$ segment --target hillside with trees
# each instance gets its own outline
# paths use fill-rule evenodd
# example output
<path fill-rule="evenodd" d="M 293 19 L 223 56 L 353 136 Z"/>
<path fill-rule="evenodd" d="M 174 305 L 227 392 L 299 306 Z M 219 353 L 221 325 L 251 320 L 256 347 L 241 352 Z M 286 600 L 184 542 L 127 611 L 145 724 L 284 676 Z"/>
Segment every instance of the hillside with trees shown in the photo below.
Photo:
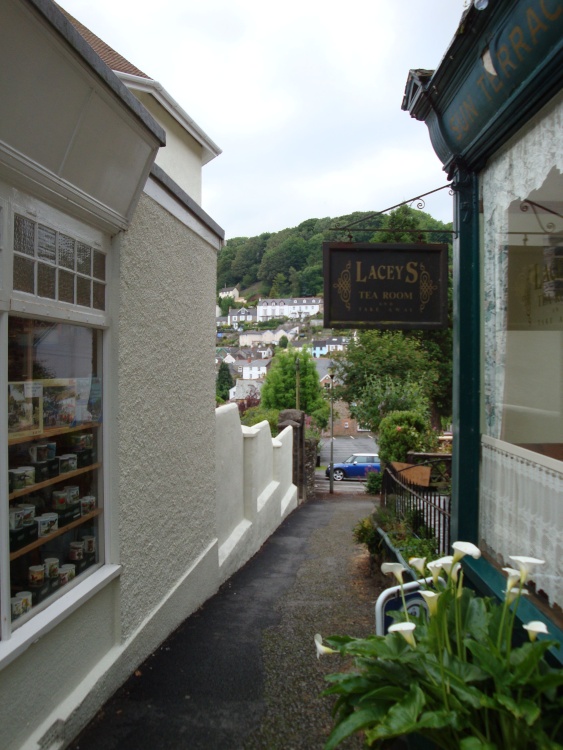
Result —
<path fill-rule="evenodd" d="M 240 293 L 251 287 L 256 287 L 260 296 L 267 297 L 317 296 L 323 292 L 322 246 L 324 241 L 349 241 L 351 236 L 354 242 L 418 241 L 417 230 L 435 230 L 438 234 L 425 235 L 429 242 L 450 242 L 452 225 L 441 222 L 424 212 L 405 206 L 387 215 L 375 214 L 371 212 L 358 212 L 334 218 L 308 219 L 296 227 L 248 238 L 240 237 L 229 239 L 219 254 L 218 263 L 217 289 L 238 286 Z M 411 231 L 403 234 L 390 231 L 398 228 Z"/>

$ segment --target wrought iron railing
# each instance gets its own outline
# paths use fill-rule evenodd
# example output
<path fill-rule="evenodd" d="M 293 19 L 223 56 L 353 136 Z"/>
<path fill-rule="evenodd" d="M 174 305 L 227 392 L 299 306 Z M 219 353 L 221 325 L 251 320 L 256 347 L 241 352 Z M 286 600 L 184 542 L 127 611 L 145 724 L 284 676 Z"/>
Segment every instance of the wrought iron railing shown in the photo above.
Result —
<path fill-rule="evenodd" d="M 416 536 L 435 538 L 437 551 L 441 555 L 449 554 L 450 544 L 451 498 L 449 487 L 442 484 L 436 485 L 431 484 L 427 487 L 415 484 L 408 480 L 403 470 L 388 465 L 383 473 L 382 490 L 382 501 L 386 507 L 393 505 L 397 517 L 408 519 Z"/>

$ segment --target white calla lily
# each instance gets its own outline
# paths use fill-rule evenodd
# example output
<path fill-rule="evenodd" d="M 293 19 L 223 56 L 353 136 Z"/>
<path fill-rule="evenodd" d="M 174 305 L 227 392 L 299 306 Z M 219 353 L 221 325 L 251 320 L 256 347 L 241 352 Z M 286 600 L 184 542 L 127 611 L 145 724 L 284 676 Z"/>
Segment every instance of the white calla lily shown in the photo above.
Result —
<path fill-rule="evenodd" d="M 545 564 L 545 561 L 541 559 L 525 556 L 508 556 L 517 566 L 520 572 L 520 582 L 525 583 L 529 576 L 530 568 L 536 565 L 541 565 Z"/>
<path fill-rule="evenodd" d="M 422 558 L 417 557 L 413 557 L 409 559 L 409 565 L 419 572 L 423 577 L 424 573 L 426 564 L 426 557 Z"/>
<path fill-rule="evenodd" d="M 511 591 L 514 586 L 520 581 L 520 571 L 510 567 L 506 567 L 501 570 L 507 573 L 507 579 L 506 592 Z"/>
<path fill-rule="evenodd" d="M 468 555 L 476 559 L 481 558 L 481 551 L 477 546 L 469 542 L 457 541 L 452 544 L 452 548 L 454 549 L 454 563 L 460 561 L 464 556 Z"/>
<path fill-rule="evenodd" d="M 506 600 L 509 605 L 513 603 L 518 596 L 525 596 L 529 594 L 525 589 L 521 589 L 519 585 L 510 589 L 507 588 L 505 594 Z"/>
<path fill-rule="evenodd" d="M 314 637 L 315 644 L 317 653 L 317 658 L 319 659 L 321 655 L 333 653 L 338 653 L 335 650 L 323 645 L 322 640 L 322 636 L 317 633 Z"/>
<path fill-rule="evenodd" d="M 424 599 L 428 607 L 429 613 L 432 617 L 437 611 L 437 607 L 438 601 L 440 594 L 429 590 L 421 590 L 420 594 Z"/>
<path fill-rule="evenodd" d="M 432 561 L 426 566 L 431 573 L 434 585 L 435 586 L 437 585 L 441 570 L 441 565 L 436 561 Z"/>
<path fill-rule="evenodd" d="M 542 634 L 546 635 L 549 634 L 547 627 L 544 622 L 540 621 L 532 621 L 522 626 L 526 630 L 527 630 L 529 637 L 532 642 L 536 640 L 538 634 Z"/>
<path fill-rule="evenodd" d="M 453 564 L 454 559 L 452 555 L 446 556 L 438 559 L 434 563 L 439 566 L 448 576 Z"/>
<path fill-rule="evenodd" d="M 413 632 L 416 626 L 413 622 L 401 622 L 399 623 L 395 623 L 390 626 L 388 630 L 390 632 L 396 632 L 400 633 L 407 642 L 407 643 L 413 647 L 416 647 L 416 643 Z"/>
<path fill-rule="evenodd" d="M 405 570 L 404 566 L 401 564 L 396 562 L 394 563 L 386 562 L 381 564 L 381 572 L 385 574 L 390 574 L 394 575 L 398 582 L 402 584 L 403 582 L 403 574 Z"/>

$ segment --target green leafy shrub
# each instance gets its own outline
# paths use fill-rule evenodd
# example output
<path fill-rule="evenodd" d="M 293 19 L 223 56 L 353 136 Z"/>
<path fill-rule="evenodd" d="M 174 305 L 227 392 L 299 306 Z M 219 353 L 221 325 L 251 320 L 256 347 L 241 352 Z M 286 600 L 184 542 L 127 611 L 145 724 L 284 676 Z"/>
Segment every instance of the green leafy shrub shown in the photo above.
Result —
<path fill-rule="evenodd" d="M 510 557 L 517 568 L 507 568 L 507 586 L 503 601 L 481 597 L 463 584 L 463 572 L 459 560 L 467 554 L 477 558 L 481 552 L 471 543 L 455 542 L 453 554 L 428 565 L 422 560 L 415 561 L 421 576 L 431 578 L 431 585 L 424 584 L 420 592 L 426 601 L 429 614 L 409 615 L 403 590 L 403 566 L 397 563 L 382 564 L 382 573 L 392 573 L 399 582 L 404 606 L 386 635 L 359 639 L 348 636 L 329 636 L 326 647 L 320 634 L 315 635 L 317 655 L 338 652 L 347 660 L 354 658 L 354 669 L 327 676 L 330 686 L 323 694 L 337 697 L 333 712 L 335 725 L 324 750 L 333 750 L 348 736 L 362 731 L 367 747 L 382 748 L 395 738 L 417 734 L 446 750 L 561 750 L 563 740 L 563 669 L 550 666 L 545 653 L 558 642 L 542 637 L 548 633 L 545 622 L 533 621 L 523 625 L 529 636 L 528 642 L 514 644 L 521 631 L 515 632 L 516 614 L 530 567 L 544 561 L 523 557 Z"/>
<path fill-rule="evenodd" d="M 268 421 L 270 427 L 272 438 L 278 435 L 279 411 L 276 409 L 268 409 L 261 406 L 254 406 L 247 409 L 241 417 L 241 424 L 250 427 L 255 425 L 262 421 Z"/>
<path fill-rule="evenodd" d="M 371 471 L 367 473 L 366 480 L 366 493 L 373 495 L 377 495 L 381 493 L 382 486 L 383 476 L 382 472 Z"/>
<path fill-rule="evenodd" d="M 379 455 L 381 460 L 386 463 L 395 462 L 406 462 L 408 452 L 419 452 L 435 449 L 435 438 L 428 419 L 416 411 L 393 411 L 381 421 L 379 429 Z"/>
<path fill-rule="evenodd" d="M 380 536 L 374 524 L 374 520 L 373 516 L 368 516 L 357 523 L 353 530 L 354 540 L 359 544 L 365 544 L 370 554 L 375 554 L 379 547 L 381 542 Z"/>

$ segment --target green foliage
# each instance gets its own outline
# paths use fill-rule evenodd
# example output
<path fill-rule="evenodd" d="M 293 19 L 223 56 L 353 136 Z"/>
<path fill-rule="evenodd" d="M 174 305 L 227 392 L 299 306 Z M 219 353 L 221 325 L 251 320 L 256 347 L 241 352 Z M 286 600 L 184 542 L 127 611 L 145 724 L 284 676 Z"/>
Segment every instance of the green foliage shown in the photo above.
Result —
<path fill-rule="evenodd" d="M 286 335 L 282 335 L 279 340 L 278 345 L 281 349 L 287 349 L 289 343 L 289 339 Z"/>
<path fill-rule="evenodd" d="M 358 332 L 358 336 L 350 341 L 345 352 L 337 353 L 334 358 L 337 379 L 341 384 L 338 395 L 350 405 L 352 416 L 366 419 L 367 426 L 378 425 L 382 415 L 382 409 L 386 409 L 385 397 L 392 398 L 393 394 L 400 394 L 402 390 L 414 400 L 422 402 L 430 397 L 433 384 L 439 375 L 433 363 L 418 340 L 405 337 L 401 331 L 390 331 L 368 330 Z"/>
<path fill-rule="evenodd" d="M 328 646 L 356 664 L 353 669 L 328 676 L 329 687 L 324 694 L 335 697 L 333 729 L 324 750 L 333 750 L 348 736 L 363 731 L 366 746 L 381 748 L 395 738 L 416 734 L 447 750 L 528 750 L 537 748 L 551 750 L 563 747 L 563 669 L 550 667 L 545 652 L 557 642 L 535 639 L 536 624 L 529 623 L 530 641 L 522 643 L 515 633 L 516 614 L 526 578 L 524 567 L 509 583 L 510 590 L 502 602 L 478 596 L 473 590 L 463 586 L 463 574 L 458 560 L 466 553 L 478 558 L 480 551 L 472 545 L 454 544 L 454 556 L 437 560 L 431 570 L 420 560 L 420 577 L 433 577 L 431 586 L 423 585 L 422 594 L 427 602 L 429 613 L 415 618 L 404 606 L 387 635 L 361 639 L 336 635 L 326 639 Z M 401 581 L 403 571 L 382 566 L 382 572 L 391 572 Z"/>
<path fill-rule="evenodd" d="M 366 477 L 366 493 L 373 495 L 379 495 L 381 491 L 383 476 L 382 472 L 369 471 Z"/>
<path fill-rule="evenodd" d="M 229 391 L 235 385 L 228 366 L 224 361 L 220 364 L 216 381 L 216 394 L 218 399 L 222 401 L 227 401 L 229 397 Z"/>
<path fill-rule="evenodd" d="M 373 516 L 369 516 L 360 520 L 353 529 L 353 535 L 356 543 L 365 545 L 370 553 L 371 554 L 375 554 L 379 547 L 380 543 L 380 536 L 378 533 L 375 525 Z"/>
<path fill-rule="evenodd" d="M 275 409 L 269 409 L 261 405 L 249 407 L 241 416 L 241 424 L 248 427 L 251 427 L 263 421 L 269 422 L 272 437 L 275 437 L 278 433 L 279 415 L 279 411 Z"/>
<path fill-rule="evenodd" d="M 414 379 L 412 374 L 408 372 L 405 378 L 401 379 L 387 374 L 379 378 L 372 374 L 367 376 L 366 385 L 362 390 L 360 398 L 354 409 L 355 415 L 361 424 L 366 426 L 374 432 L 378 432 L 381 420 L 392 411 L 414 411 L 428 417 L 430 413 L 430 401 L 422 383 Z"/>
<path fill-rule="evenodd" d="M 403 558 L 408 560 L 412 557 L 424 557 L 428 561 L 435 560 L 438 556 L 437 550 L 438 548 L 433 529 L 426 526 L 421 512 L 416 510 L 405 514 L 399 514 L 393 499 L 388 497 L 386 505 L 378 507 L 374 514 L 374 524 L 385 531 L 394 548 L 400 552 Z M 387 548 L 382 546 L 380 550 L 383 558 Z"/>
<path fill-rule="evenodd" d="M 428 419 L 418 412 L 408 411 L 392 412 L 381 421 L 379 427 L 379 455 L 381 460 L 386 463 L 394 462 L 405 462 L 409 452 L 418 452 L 434 450 L 436 438 L 432 430 Z"/>
<path fill-rule="evenodd" d="M 230 296 L 219 298 L 219 306 L 221 310 L 221 315 L 224 317 L 228 315 L 229 309 L 235 307 L 235 301 L 234 297 Z"/>
<path fill-rule="evenodd" d="M 297 361 L 299 368 L 299 408 L 312 416 L 326 412 L 328 417 L 330 407 L 329 403 L 325 401 L 314 360 L 307 350 L 298 351 L 290 347 L 286 349 L 277 349 L 264 383 L 261 393 L 261 399 L 264 407 L 282 410 L 296 407 L 297 369 Z"/>

